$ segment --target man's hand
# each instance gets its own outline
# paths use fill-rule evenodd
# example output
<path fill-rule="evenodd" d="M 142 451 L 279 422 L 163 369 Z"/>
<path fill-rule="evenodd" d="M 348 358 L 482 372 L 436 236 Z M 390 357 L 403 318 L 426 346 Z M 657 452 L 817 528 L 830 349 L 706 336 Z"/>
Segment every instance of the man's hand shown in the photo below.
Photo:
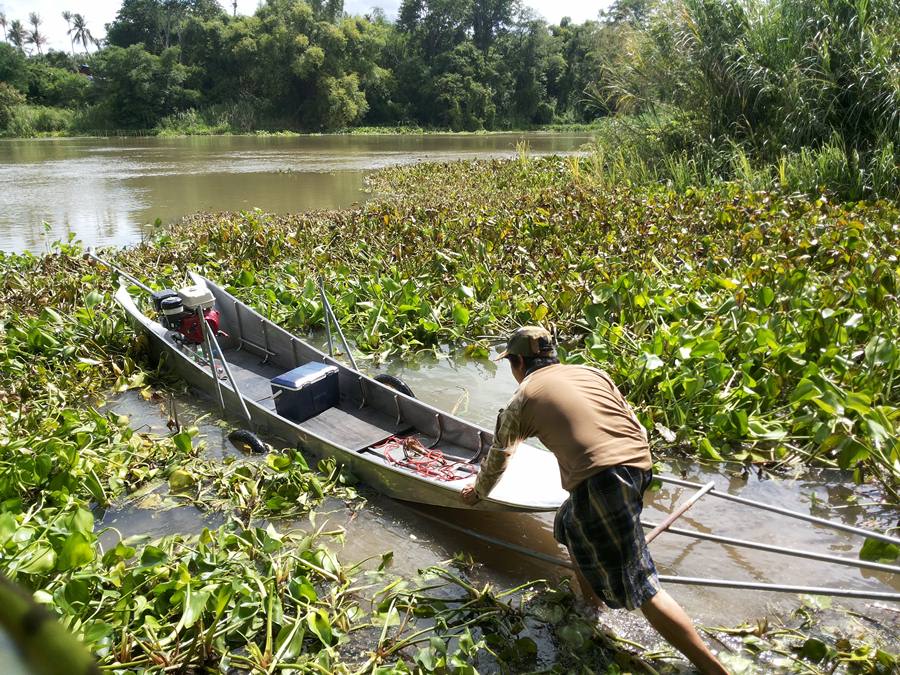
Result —
<path fill-rule="evenodd" d="M 467 505 L 471 506 L 477 503 L 480 499 L 476 493 L 474 483 L 463 488 L 460 494 L 462 501 Z"/>

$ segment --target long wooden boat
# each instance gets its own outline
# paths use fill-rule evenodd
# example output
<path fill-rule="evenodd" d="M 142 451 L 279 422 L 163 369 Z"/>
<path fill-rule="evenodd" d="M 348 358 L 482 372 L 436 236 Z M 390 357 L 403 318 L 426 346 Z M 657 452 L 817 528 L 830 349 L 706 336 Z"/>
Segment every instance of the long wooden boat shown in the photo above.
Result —
<path fill-rule="evenodd" d="M 183 346 L 177 335 L 143 312 L 125 285 L 115 294 L 136 329 L 147 334 L 156 356 L 167 354 L 168 366 L 194 387 L 220 399 L 226 410 L 236 415 L 248 414 L 255 432 L 279 437 L 320 457 L 333 457 L 368 485 L 393 498 L 423 504 L 485 510 L 554 511 L 568 495 L 561 487 L 557 464 L 551 453 L 526 444 L 521 445 L 489 498 L 470 508 L 463 504 L 458 493 L 469 483 L 492 442 L 491 432 L 424 403 L 340 363 L 254 311 L 214 283 L 193 273 L 194 282 L 211 290 L 219 316 L 219 345 L 231 377 L 214 376 L 208 360 L 193 348 Z M 327 364 L 337 368 L 338 397 L 336 404 L 301 422 L 278 413 L 271 380 L 306 364 Z M 430 476 L 405 461 L 403 442 L 416 439 L 412 446 L 439 449 L 445 459 L 440 476 Z"/>

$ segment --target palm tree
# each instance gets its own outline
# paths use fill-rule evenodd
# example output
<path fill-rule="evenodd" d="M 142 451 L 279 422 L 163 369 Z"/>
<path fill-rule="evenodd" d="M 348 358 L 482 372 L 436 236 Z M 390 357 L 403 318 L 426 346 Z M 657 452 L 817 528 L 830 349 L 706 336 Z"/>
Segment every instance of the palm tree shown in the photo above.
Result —
<path fill-rule="evenodd" d="M 33 45 L 39 55 L 42 55 L 42 47 L 47 44 L 47 38 L 36 28 L 27 32 L 25 40 L 27 44 Z"/>
<path fill-rule="evenodd" d="M 42 20 L 36 12 L 31 12 L 29 15 L 29 22 L 34 28 L 26 34 L 26 43 L 29 44 L 34 45 L 39 55 L 42 55 L 42 47 L 47 43 L 47 38 L 39 31 L 39 27 L 42 22 Z"/>
<path fill-rule="evenodd" d="M 11 22 L 8 33 L 8 41 L 20 51 L 24 51 L 24 45 L 26 41 L 26 32 L 20 20 L 15 20 Z"/>
<path fill-rule="evenodd" d="M 87 26 L 85 18 L 80 13 L 75 13 L 72 18 L 72 28 L 70 32 L 74 32 L 74 41 L 82 44 L 86 52 L 89 52 L 88 47 L 90 43 L 98 44 L 98 40 L 94 38 Z"/>
<path fill-rule="evenodd" d="M 4 41 L 8 40 L 7 39 L 7 18 L 4 12 L 0 12 L 0 26 L 2 26 L 4 34 Z"/>
<path fill-rule="evenodd" d="M 71 23 L 73 16 L 72 12 L 67 10 L 62 12 L 62 16 L 66 22 L 68 27 L 67 34 L 70 38 L 70 45 L 72 56 L 74 61 L 75 57 L 74 46 L 74 42 L 72 38 L 72 32 L 73 32 Z"/>

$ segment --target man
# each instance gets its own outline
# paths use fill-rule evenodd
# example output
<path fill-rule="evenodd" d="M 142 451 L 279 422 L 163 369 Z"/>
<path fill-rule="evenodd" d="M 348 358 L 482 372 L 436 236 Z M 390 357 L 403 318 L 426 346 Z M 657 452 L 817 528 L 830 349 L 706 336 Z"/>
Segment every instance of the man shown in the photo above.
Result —
<path fill-rule="evenodd" d="M 499 413 L 493 442 L 475 482 L 462 490 L 462 500 L 469 505 L 487 497 L 505 469 L 519 442 L 536 435 L 557 458 L 563 487 L 571 494 L 558 511 L 554 523 L 554 537 L 568 548 L 582 584 L 595 594 L 591 600 L 600 606 L 599 596 L 612 608 L 640 609 L 654 628 L 704 673 L 727 673 L 700 638 L 687 614 L 661 587 L 640 523 L 643 494 L 651 480 L 651 460 L 646 433 L 625 399 L 605 372 L 585 366 L 559 364 L 548 331 L 536 326 L 525 326 L 515 331 L 497 360 L 507 359 L 519 387 L 506 408 Z"/>

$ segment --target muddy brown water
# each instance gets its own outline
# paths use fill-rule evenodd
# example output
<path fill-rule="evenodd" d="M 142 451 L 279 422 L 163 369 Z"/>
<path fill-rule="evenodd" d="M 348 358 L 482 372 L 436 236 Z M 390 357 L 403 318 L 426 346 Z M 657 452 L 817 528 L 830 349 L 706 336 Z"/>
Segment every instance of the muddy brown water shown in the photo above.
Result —
<path fill-rule="evenodd" d="M 412 162 L 515 156 L 524 143 L 532 155 L 573 152 L 591 140 L 583 134 L 505 133 L 476 135 L 336 135 L 281 137 L 235 136 L 101 139 L 91 138 L 0 140 L 0 250 L 42 250 L 51 242 L 73 234 L 87 245 L 133 244 L 153 229 L 147 225 L 157 220 L 167 223 L 201 210 L 230 211 L 258 208 L 277 213 L 350 206 L 367 198 L 363 179 L 369 171 L 388 166 Z"/>
<path fill-rule="evenodd" d="M 469 553 L 479 564 L 479 578 L 504 586 L 516 586 L 530 579 L 559 579 L 569 572 L 443 528 L 425 516 L 435 516 L 475 531 L 564 559 L 566 553 L 552 538 L 552 514 L 489 513 L 415 506 L 363 491 L 369 503 L 355 515 L 339 503 L 324 504 L 316 524 L 327 521 L 346 528 L 346 541 L 339 556 L 347 563 L 393 551 L 393 571 L 404 576 L 413 576 L 417 570 L 450 558 L 457 552 Z M 663 534 L 650 545 L 660 573 L 789 584 L 842 587 L 900 592 L 900 577 L 784 556 Z M 742 477 L 735 467 L 709 467 L 690 462 L 672 463 L 669 470 L 697 482 L 715 481 L 717 487 L 742 496 L 858 526 L 886 528 L 896 520 L 896 512 L 879 504 L 876 489 L 854 485 L 847 475 L 831 471 L 806 471 L 793 478 Z M 514 391 L 516 385 L 505 364 L 441 357 L 380 368 L 401 377 L 421 399 L 491 428 L 497 411 Z M 855 536 L 707 497 L 680 519 L 679 527 L 855 558 L 862 542 Z M 667 589 L 696 620 L 708 625 L 729 625 L 795 609 L 802 600 L 795 595 L 671 585 Z M 122 534 L 194 532 L 218 522 L 186 507 L 159 513 L 131 506 L 109 512 L 101 525 L 116 527 Z M 209 414 L 201 428 L 206 437 L 208 452 L 213 458 L 237 454 L 226 439 L 227 428 L 212 423 L 219 419 L 214 404 L 181 398 L 182 415 Z M 166 414 L 131 391 L 110 404 L 117 413 L 130 415 L 133 426 L 165 434 Z M 664 486 L 659 492 L 645 496 L 645 518 L 657 522 L 691 493 L 678 487 Z M 897 606 L 872 601 L 835 599 L 834 605 L 848 608 L 896 630 Z M 618 631 L 654 642 L 638 615 L 613 610 L 605 620 Z"/>

